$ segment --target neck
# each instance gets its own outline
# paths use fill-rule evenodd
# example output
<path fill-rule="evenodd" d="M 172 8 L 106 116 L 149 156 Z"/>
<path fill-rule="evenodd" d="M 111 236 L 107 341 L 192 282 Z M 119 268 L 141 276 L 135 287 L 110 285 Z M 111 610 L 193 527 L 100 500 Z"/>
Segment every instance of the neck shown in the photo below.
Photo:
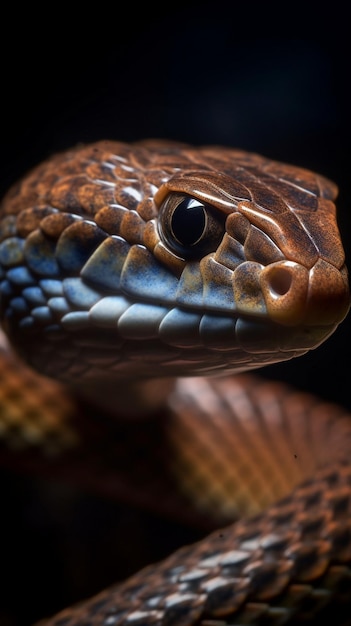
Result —
<path fill-rule="evenodd" d="M 86 381 L 84 385 L 77 386 L 74 390 L 77 396 L 90 406 L 94 407 L 119 420 L 142 419 L 146 419 L 160 410 L 167 405 L 168 398 L 170 393 L 174 388 L 175 382 L 175 378 L 167 378 L 159 379 L 145 379 L 134 383 L 129 381 L 120 381 L 114 384 L 110 381 L 102 379 L 98 381 Z"/>

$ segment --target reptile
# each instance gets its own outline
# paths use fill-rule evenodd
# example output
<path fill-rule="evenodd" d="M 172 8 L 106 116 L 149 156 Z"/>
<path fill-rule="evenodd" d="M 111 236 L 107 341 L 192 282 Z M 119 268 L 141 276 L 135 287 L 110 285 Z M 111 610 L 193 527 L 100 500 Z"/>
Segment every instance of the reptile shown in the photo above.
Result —
<path fill-rule="evenodd" d="M 257 154 L 221 146 L 196 146 L 161 139 L 130 143 L 103 141 L 77 146 L 46 159 L 11 188 L 2 201 L 0 217 L 0 318 L 8 349 L 39 375 L 40 387 L 52 383 L 94 409 L 110 423 L 139 425 L 159 413 L 177 441 L 177 461 L 189 472 L 207 472 L 209 456 L 190 464 L 197 437 L 217 459 L 210 481 L 228 465 L 237 463 L 237 495 L 231 483 L 222 500 L 231 502 L 228 520 L 244 509 L 245 517 L 213 531 L 210 535 L 91 598 L 40 622 L 49 626 L 220 626 L 240 624 L 286 624 L 311 621 L 329 608 L 335 622 L 339 611 L 345 624 L 350 608 L 351 568 L 351 420 L 343 410 L 289 390 L 282 384 L 261 384 L 253 370 L 299 357 L 323 343 L 346 317 L 350 304 L 347 268 L 336 216 L 337 185 L 323 176 L 297 166 L 280 163 Z M 265 468 L 273 466 L 274 500 L 265 494 Z M 294 466 L 292 479 L 286 479 L 288 468 Z M 251 466 L 256 480 L 249 487 Z M 185 498 L 198 498 L 194 489 Z"/>

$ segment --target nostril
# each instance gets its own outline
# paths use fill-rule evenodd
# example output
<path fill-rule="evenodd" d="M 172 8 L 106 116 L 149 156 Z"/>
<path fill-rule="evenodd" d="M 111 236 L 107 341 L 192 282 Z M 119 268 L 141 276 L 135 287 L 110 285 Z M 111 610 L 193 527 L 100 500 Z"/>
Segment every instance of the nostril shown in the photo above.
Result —
<path fill-rule="evenodd" d="M 268 315 L 277 322 L 287 325 L 295 325 L 301 322 L 306 313 L 306 305 L 309 287 L 309 272 L 307 268 L 291 261 L 285 261 L 276 263 L 265 267 L 262 271 L 260 281 L 267 309 Z"/>
<path fill-rule="evenodd" d="M 268 280 L 273 295 L 278 296 L 282 296 L 288 293 L 292 283 L 292 273 L 288 268 L 284 267 L 272 267 L 269 273 Z"/>

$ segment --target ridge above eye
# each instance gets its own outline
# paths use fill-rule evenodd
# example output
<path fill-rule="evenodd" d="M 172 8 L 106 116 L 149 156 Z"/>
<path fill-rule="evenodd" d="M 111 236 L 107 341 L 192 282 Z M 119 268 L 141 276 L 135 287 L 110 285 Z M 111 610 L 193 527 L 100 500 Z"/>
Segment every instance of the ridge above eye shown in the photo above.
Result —
<path fill-rule="evenodd" d="M 214 252 L 220 243 L 225 231 L 225 223 L 227 215 L 215 207 L 189 195 L 180 193 L 170 193 L 161 204 L 158 221 L 159 234 L 162 241 L 174 254 L 186 260 L 196 260 L 209 253 Z"/>

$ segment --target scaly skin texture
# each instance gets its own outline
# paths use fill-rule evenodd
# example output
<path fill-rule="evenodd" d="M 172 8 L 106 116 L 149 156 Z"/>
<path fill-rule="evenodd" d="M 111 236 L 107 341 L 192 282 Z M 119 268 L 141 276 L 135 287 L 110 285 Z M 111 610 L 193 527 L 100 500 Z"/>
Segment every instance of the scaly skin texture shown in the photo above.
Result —
<path fill-rule="evenodd" d="M 344 318 L 349 308 L 348 278 L 335 212 L 336 185 L 319 175 L 256 155 L 220 147 L 195 148 L 170 142 L 150 141 L 133 144 L 102 142 L 57 155 L 38 167 L 9 192 L 3 203 L 0 223 L 1 323 L 15 349 L 40 373 L 56 379 L 110 413 L 149 413 L 164 404 L 172 388 L 167 413 L 179 425 L 191 415 L 191 425 L 212 406 L 215 420 L 232 421 L 230 433 L 243 430 L 235 415 L 234 395 L 243 414 L 249 405 L 264 434 L 271 426 L 266 394 L 254 395 L 251 379 L 225 377 L 222 383 L 210 383 L 200 375 L 236 374 L 304 354 L 324 341 Z M 45 623 L 57 626 L 96 625 L 204 625 L 287 623 L 317 615 L 322 606 L 344 607 L 348 596 L 343 590 L 350 583 L 351 535 L 350 521 L 351 494 L 349 429 L 333 409 L 337 434 L 330 455 L 318 454 L 310 472 L 316 476 L 257 517 L 218 532 L 195 546 L 184 548 L 163 563 L 138 574 L 129 581 Z M 189 386 L 173 379 L 178 376 L 189 376 Z M 147 382 L 156 377 L 165 377 L 168 384 Z M 291 412 L 285 424 L 292 424 Z M 242 391 L 234 393 L 237 383 Z"/>
<path fill-rule="evenodd" d="M 5 198 L 0 229 L 0 265 L 4 273 L 2 323 L 17 348 L 40 371 L 71 384 L 76 379 L 113 381 L 158 376 L 162 365 L 162 375 L 197 374 L 216 371 L 235 372 L 294 357 L 316 346 L 332 332 L 348 311 L 349 297 L 344 255 L 335 220 L 335 186 L 322 177 L 250 154 L 217 148 L 191 149 L 168 144 L 127 145 L 103 142 L 57 156 L 38 168 Z M 221 236 L 204 250 L 187 260 L 189 245 L 175 254 L 165 237 L 171 228 L 161 216 L 164 197 L 179 194 L 208 202 L 220 219 L 226 219 Z"/>

